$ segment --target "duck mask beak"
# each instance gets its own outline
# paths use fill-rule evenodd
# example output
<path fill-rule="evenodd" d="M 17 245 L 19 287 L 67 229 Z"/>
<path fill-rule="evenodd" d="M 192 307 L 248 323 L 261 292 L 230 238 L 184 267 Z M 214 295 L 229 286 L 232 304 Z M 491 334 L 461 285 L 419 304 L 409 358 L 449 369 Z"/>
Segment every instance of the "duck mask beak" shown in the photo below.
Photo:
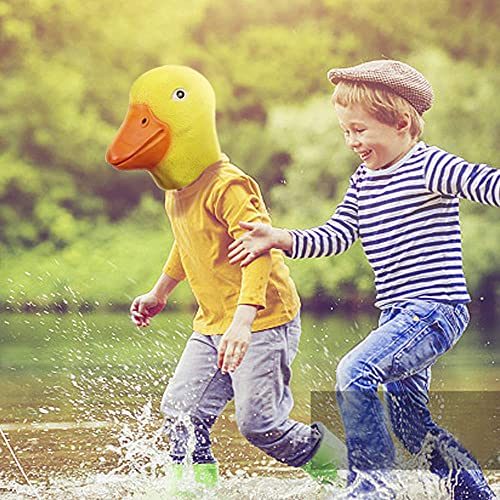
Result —
<path fill-rule="evenodd" d="M 121 170 L 140 169 L 152 169 L 161 161 L 168 151 L 171 141 L 171 134 L 168 125 L 155 117 L 150 108 L 144 104 L 130 104 L 126 117 L 106 153 L 106 161 L 114 167 Z"/>

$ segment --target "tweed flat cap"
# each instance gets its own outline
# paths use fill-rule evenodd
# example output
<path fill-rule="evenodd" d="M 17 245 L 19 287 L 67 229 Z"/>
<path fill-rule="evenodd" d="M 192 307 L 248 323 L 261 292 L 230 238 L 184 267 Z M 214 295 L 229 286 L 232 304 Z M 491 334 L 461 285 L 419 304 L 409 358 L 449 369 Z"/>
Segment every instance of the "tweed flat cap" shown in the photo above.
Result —
<path fill-rule="evenodd" d="M 386 87 L 409 102 L 417 111 L 421 115 L 426 111 L 431 108 L 434 96 L 431 84 L 427 80 L 422 74 L 412 67 L 402 62 L 394 60 L 374 60 L 348 68 L 337 68 L 331 69 L 328 73 L 328 79 L 334 84 L 344 81 L 371 83 L 379 84 Z"/>

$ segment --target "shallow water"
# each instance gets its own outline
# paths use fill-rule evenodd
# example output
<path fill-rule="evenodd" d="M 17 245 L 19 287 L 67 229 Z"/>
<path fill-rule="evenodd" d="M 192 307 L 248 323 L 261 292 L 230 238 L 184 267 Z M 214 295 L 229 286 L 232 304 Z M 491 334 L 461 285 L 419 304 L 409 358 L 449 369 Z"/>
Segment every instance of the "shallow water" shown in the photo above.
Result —
<path fill-rule="evenodd" d="M 154 436 L 161 423 L 158 407 L 162 393 L 190 331 L 190 315 L 167 314 L 147 331 L 140 331 L 130 324 L 125 314 L 70 314 L 59 316 L 41 313 L 34 314 L 0 314 L 0 425 L 23 469 L 40 498 L 169 498 L 169 476 L 164 477 L 166 445 Z M 453 351 L 444 356 L 433 369 L 432 403 L 435 420 L 455 434 L 479 459 L 496 492 L 500 494 L 499 434 L 497 422 L 499 381 L 498 352 L 482 345 L 478 333 L 472 328 Z M 334 400 L 325 407 L 317 404 L 318 398 L 329 401 L 335 380 L 335 368 L 340 358 L 376 324 L 371 317 L 343 318 L 333 315 L 327 318 L 304 317 L 300 352 L 294 363 L 293 389 L 296 403 L 292 415 L 296 420 L 310 421 L 319 415 L 340 436 L 342 431 Z M 319 487 L 301 471 L 284 467 L 251 446 L 239 435 L 234 419 L 234 408 L 230 403 L 214 427 L 214 452 L 219 461 L 222 479 L 216 498 L 340 498 L 344 490 L 340 486 L 329 491 Z M 22 475 L 4 441 L 0 437 L 0 498 L 37 498 Z M 420 469 L 408 467 L 398 488 L 398 498 L 447 498 L 442 485 Z M 192 491 L 196 498 L 209 498 L 207 492 Z"/>

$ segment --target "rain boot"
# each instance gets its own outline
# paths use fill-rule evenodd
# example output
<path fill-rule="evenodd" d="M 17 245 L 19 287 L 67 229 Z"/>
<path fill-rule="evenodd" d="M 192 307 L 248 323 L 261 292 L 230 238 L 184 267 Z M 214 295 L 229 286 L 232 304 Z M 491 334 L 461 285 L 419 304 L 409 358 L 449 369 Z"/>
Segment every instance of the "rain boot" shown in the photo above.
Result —
<path fill-rule="evenodd" d="M 204 491 L 213 490 L 218 486 L 218 467 L 217 463 L 192 464 L 193 476 L 190 475 L 189 471 L 183 463 L 175 463 L 170 465 L 169 470 L 170 484 L 169 493 L 173 498 L 186 499 L 192 499 L 200 497 L 198 489 L 203 489 Z M 195 485 L 188 483 L 194 477 Z"/>
<path fill-rule="evenodd" d="M 318 448 L 313 456 L 302 468 L 306 472 L 314 479 L 320 483 L 329 484 L 333 484 L 337 478 L 339 469 L 347 469 L 347 449 L 344 443 L 341 441 L 325 427 L 321 424 L 313 424 L 319 427 L 323 435 Z"/>
<path fill-rule="evenodd" d="M 215 489 L 218 485 L 218 467 L 217 463 L 205 463 L 201 464 L 194 464 L 193 466 L 195 482 L 199 485 L 206 489 Z"/>
<path fill-rule="evenodd" d="M 169 483 L 168 488 L 169 492 L 169 496 L 174 497 L 174 498 L 183 493 L 184 487 L 183 479 L 184 473 L 184 465 L 181 463 L 173 463 L 168 466 L 168 473 Z"/>

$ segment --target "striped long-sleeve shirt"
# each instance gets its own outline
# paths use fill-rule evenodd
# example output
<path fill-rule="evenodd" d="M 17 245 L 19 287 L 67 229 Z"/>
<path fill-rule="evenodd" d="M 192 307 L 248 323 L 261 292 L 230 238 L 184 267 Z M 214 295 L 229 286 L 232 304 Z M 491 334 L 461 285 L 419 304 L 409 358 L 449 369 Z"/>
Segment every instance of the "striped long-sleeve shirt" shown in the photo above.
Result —
<path fill-rule="evenodd" d="M 359 236 L 368 260 L 374 272 L 377 294 L 376 307 L 383 308 L 394 302 L 415 298 L 457 303 L 465 303 L 470 301 L 463 272 L 459 212 L 459 197 L 486 204 L 500 206 L 500 170 L 484 164 L 471 164 L 439 148 L 419 142 L 405 157 L 387 169 L 371 171 L 362 163 L 351 178 L 346 194 L 333 215 L 324 225 L 306 230 L 292 230 L 293 247 L 288 256 L 292 258 L 312 258 L 339 254 L 347 250 Z"/>

